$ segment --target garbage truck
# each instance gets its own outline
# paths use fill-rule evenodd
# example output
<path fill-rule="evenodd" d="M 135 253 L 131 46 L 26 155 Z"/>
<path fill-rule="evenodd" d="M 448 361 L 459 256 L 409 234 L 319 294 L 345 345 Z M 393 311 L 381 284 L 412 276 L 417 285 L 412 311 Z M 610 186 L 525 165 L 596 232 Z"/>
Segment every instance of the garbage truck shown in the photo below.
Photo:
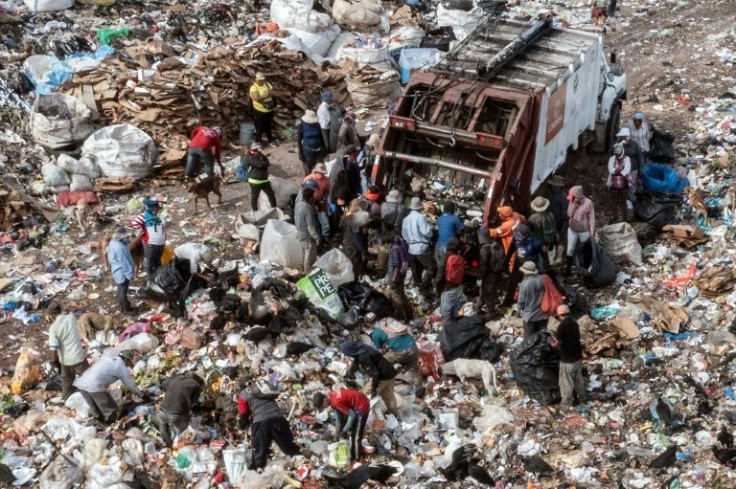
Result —
<path fill-rule="evenodd" d="M 592 151 L 606 152 L 610 149 L 618 129 L 621 102 L 626 98 L 626 77 L 611 58 L 610 64 L 604 54 L 601 33 L 557 28 L 548 16 L 528 22 L 492 17 L 483 20 L 478 27 L 429 68 L 413 72 L 387 123 L 370 169 L 371 182 L 387 189 L 396 188 L 416 194 L 422 190 L 429 199 L 451 198 L 487 221 L 495 216 L 496 208 L 502 204 L 524 209 L 539 186 L 564 163 L 569 150 L 584 147 Z"/>

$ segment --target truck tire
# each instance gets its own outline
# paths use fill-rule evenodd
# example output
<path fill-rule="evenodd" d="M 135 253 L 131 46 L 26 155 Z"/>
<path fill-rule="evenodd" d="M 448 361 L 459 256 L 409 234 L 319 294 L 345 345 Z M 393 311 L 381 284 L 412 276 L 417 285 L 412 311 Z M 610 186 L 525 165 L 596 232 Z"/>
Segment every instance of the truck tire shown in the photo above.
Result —
<path fill-rule="evenodd" d="M 617 99 L 612 105 L 609 118 L 606 129 L 605 146 L 602 151 L 602 152 L 606 153 L 610 151 L 616 139 L 616 135 L 619 131 L 621 114 L 620 99 Z"/>

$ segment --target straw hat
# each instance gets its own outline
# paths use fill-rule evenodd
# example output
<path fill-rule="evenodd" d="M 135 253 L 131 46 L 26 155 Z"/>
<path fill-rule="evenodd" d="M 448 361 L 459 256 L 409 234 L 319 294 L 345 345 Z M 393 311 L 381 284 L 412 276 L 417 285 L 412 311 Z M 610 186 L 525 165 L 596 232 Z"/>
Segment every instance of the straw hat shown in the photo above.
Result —
<path fill-rule="evenodd" d="M 534 275 L 538 273 L 537 267 L 535 263 L 531 261 L 527 261 L 520 267 L 520 271 L 524 274 L 529 275 Z"/>
<path fill-rule="evenodd" d="M 559 175 L 552 175 L 547 181 L 548 185 L 559 187 L 564 187 L 564 179 Z"/>
<path fill-rule="evenodd" d="M 537 196 L 531 203 L 531 209 L 535 212 L 543 212 L 547 210 L 550 204 L 549 200 L 541 196 Z"/>
<path fill-rule="evenodd" d="M 418 211 L 423 210 L 423 205 L 421 199 L 418 197 L 413 197 L 410 202 L 410 210 L 414 210 Z"/>
<path fill-rule="evenodd" d="M 317 116 L 315 112 L 311 110 L 306 110 L 304 115 L 301 118 L 302 122 L 309 124 L 313 124 L 318 122 L 318 120 Z"/>
<path fill-rule="evenodd" d="M 401 202 L 402 198 L 401 194 L 398 190 L 394 189 L 390 191 L 386 197 L 385 201 L 388 203 L 395 203 L 397 204 Z"/>
<path fill-rule="evenodd" d="M 266 77 L 264 73 L 262 72 L 257 72 L 255 76 L 255 80 L 258 81 L 262 81 L 266 79 Z"/>
<path fill-rule="evenodd" d="M 327 174 L 327 169 L 324 163 L 317 163 L 312 171 L 316 173 Z"/>

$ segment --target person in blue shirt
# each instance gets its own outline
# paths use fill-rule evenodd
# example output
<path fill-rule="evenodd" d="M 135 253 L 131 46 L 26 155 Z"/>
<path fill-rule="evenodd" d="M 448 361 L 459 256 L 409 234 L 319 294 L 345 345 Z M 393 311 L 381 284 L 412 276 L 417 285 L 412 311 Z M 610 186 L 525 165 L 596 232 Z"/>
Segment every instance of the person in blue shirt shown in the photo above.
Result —
<path fill-rule="evenodd" d="M 117 285 L 117 294 L 120 307 L 122 313 L 126 313 L 133 312 L 127 297 L 129 285 L 135 274 L 135 266 L 128 245 L 128 238 L 130 234 L 126 228 L 121 226 L 116 229 L 110 242 L 107 249 L 107 256 L 112 276 L 114 281 Z"/>
<path fill-rule="evenodd" d="M 530 228 L 525 225 L 521 225 L 516 231 L 514 235 L 514 242 L 518 258 L 518 262 L 521 263 L 528 261 L 532 261 L 540 272 L 548 271 L 549 265 L 549 261 L 547 252 L 542 241 L 537 237 L 533 235 Z"/>
<path fill-rule="evenodd" d="M 409 331 L 406 325 L 398 321 L 391 319 L 387 319 L 381 321 L 376 325 L 371 333 L 371 339 L 376 349 L 381 350 L 384 354 L 384 358 L 393 364 L 399 364 L 408 371 L 412 373 L 416 397 L 424 397 L 424 379 L 421 373 L 419 365 L 419 357 L 415 340 Z"/>
<path fill-rule="evenodd" d="M 446 249 L 448 241 L 455 237 L 459 237 L 460 232 L 465 228 L 463 222 L 455 213 L 456 208 L 454 203 L 447 201 L 443 207 L 443 214 L 439 217 L 437 222 L 438 238 L 435 250 L 435 258 L 438 264 L 443 262 L 443 258 L 446 253 Z"/>

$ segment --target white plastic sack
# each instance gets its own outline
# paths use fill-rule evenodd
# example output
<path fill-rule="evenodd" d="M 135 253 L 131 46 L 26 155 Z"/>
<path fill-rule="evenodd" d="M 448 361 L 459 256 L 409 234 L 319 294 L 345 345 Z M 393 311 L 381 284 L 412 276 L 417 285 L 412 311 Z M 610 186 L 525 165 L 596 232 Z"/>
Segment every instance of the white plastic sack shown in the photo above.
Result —
<path fill-rule="evenodd" d="M 61 148 L 82 141 L 92 133 L 93 129 L 91 121 L 91 111 L 85 104 L 73 97 L 58 93 L 39 94 L 34 102 L 30 118 L 31 131 L 34 140 L 40 144 L 53 149 Z"/>
<path fill-rule="evenodd" d="M 325 58 L 332 62 L 336 64 L 341 59 L 341 54 L 343 47 L 357 38 L 355 34 L 351 32 L 342 32 L 334 41 L 326 54 Z"/>
<path fill-rule="evenodd" d="M 70 190 L 73 192 L 90 191 L 94 191 L 94 183 L 88 176 L 79 174 L 73 174 L 71 178 Z"/>
<path fill-rule="evenodd" d="M 340 53 L 340 60 L 343 62 L 348 60 L 353 61 L 360 67 L 370 65 L 382 70 L 387 70 L 393 68 L 392 59 L 387 46 L 373 48 L 365 47 L 350 47 L 344 46 Z"/>
<path fill-rule="evenodd" d="M 478 26 L 479 21 L 483 15 L 483 10 L 477 6 L 467 12 L 462 10 L 452 9 L 448 9 L 440 2 L 437 8 L 437 26 L 440 27 L 448 26 L 453 28 L 453 31 L 458 41 L 464 39 L 473 30 Z"/>
<path fill-rule="evenodd" d="M 69 176 L 65 170 L 54 164 L 51 163 L 42 164 L 41 172 L 46 184 L 51 187 L 68 186 L 71 182 Z"/>
<path fill-rule="evenodd" d="M 83 144 L 80 162 L 85 165 L 97 164 L 103 175 L 107 177 L 132 177 L 136 179 L 144 178 L 150 175 L 157 156 L 155 144 L 151 137 L 131 124 L 118 124 L 100 129 L 91 135 Z"/>
<path fill-rule="evenodd" d="M 338 24 L 360 30 L 374 28 L 380 24 L 383 9 L 380 1 L 376 0 L 334 0 L 332 11 L 333 18 Z"/>
<path fill-rule="evenodd" d="M 74 6 L 74 0 L 24 0 L 26 7 L 33 12 L 48 12 L 68 9 Z"/>
<path fill-rule="evenodd" d="M 39 485 L 40 489 L 70 489 L 77 484 L 81 484 L 84 480 L 84 475 L 80 469 L 72 464 L 62 457 L 56 457 L 46 468 L 39 478 Z"/>
<path fill-rule="evenodd" d="M 71 174 L 77 174 L 84 175 L 92 179 L 100 178 L 101 174 L 99 167 L 92 161 L 88 160 L 83 163 L 76 159 L 66 154 L 60 154 L 57 159 L 56 164 L 61 168 Z"/>
<path fill-rule="evenodd" d="M 323 270 L 330 280 L 334 287 L 338 287 L 343 284 L 354 281 L 354 275 L 352 263 L 344 253 L 337 248 L 333 248 L 321 256 L 314 264 L 314 266 Z"/>
<path fill-rule="evenodd" d="M 116 355 L 125 350 L 131 350 L 141 352 L 148 352 L 158 347 L 159 341 L 157 337 L 148 333 L 140 333 L 119 344 L 113 349 L 109 349 L 105 351 L 105 354 L 112 350 L 117 350 L 114 354 Z"/>
<path fill-rule="evenodd" d="M 620 259 L 629 261 L 634 264 L 638 265 L 642 265 L 642 248 L 637 239 L 636 232 L 632 226 L 626 222 L 607 225 L 598 231 L 599 243 L 609 258 L 616 260 Z"/>
<path fill-rule="evenodd" d="M 296 28 L 311 32 L 321 32 L 329 29 L 333 22 L 329 15 L 313 10 L 314 0 L 272 0 L 270 8 L 271 20 L 279 25 L 280 29 Z"/>
<path fill-rule="evenodd" d="M 390 32 L 389 36 L 390 40 L 389 49 L 392 50 L 405 47 L 419 47 L 426 34 L 424 30 L 415 26 L 404 26 Z"/>
<path fill-rule="evenodd" d="M 273 262 L 289 268 L 300 268 L 303 264 L 303 251 L 301 246 L 297 237 L 297 230 L 295 226 L 284 221 L 271 219 L 266 224 L 260 247 L 260 260 Z"/>
<path fill-rule="evenodd" d="M 55 56 L 45 55 L 34 55 L 27 57 L 23 64 L 23 69 L 33 83 L 36 84 L 48 82 L 49 75 L 53 70 L 53 65 L 60 61 Z"/>
<path fill-rule="evenodd" d="M 286 179 L 270 175 L 269 180 L 274 191 L 276 199 L 277 207 L 281 209 L 287 207 L 292 196 L 298 194 L 301 188 L 299 184 L 291 180 Z M 267 197 L 263 191 L 259 197 L 259 209 L 267 209 L 271 207 Z"/>
<path fill-rule="evenodd" d="M 347 89 L 351 96 L 354 107 L 385 107 L 391 102 L 397 99 L 401 94 L 400 76 L 395 70 L 387 70 L 377 77 L 369 81 L 362 81 L 359 76 L 351 77 L 350 73 L 346 78 Z"/>
<path fill-rule="evenodd" d="M 296 28 L 286 29 L 291 33 L 297 36 L 300 40 L 307 54 L 315 54 L 324 57 L 330 49 L 331 45 L 340 34 L 341 30 L 339 26 L 335 24 L 323 32 L 316 33 Z"/>
<path fill-rule="evenodd" d="M 309 300 L 314 305 L 327 311 L 330 317 L 337 318 L 344 313 L 344 307 L 335 287 L 326 273 L 321 268 L 313 268 L 308 275 L 304 277 L 297 282 L 297 287 Z"/>
<path fill-rule="evenodd" d="M 243 447 L 241 448 L 234 448 L 224 449 L 222 452 L 223 459 L 225 466 L 226 472 L 230 481 L 237 482 L 247 473 L 250 462 L 251 449 L 247 447 Z"/>

